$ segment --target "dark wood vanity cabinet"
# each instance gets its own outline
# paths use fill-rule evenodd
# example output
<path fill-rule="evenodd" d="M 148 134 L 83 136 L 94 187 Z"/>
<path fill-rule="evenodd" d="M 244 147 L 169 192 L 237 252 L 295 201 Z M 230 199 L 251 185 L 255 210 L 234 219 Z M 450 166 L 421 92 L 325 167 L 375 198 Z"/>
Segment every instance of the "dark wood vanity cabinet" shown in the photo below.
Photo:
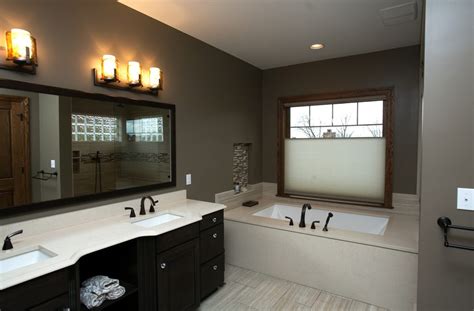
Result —
<path fill-rule="evenodd" d="M 204 216 L 200 224 L 200 257 L 201 295 L 201 299 L 204 299 L 218 288 L 224 284 L 225 259 L 224 240 L 223 210 Z"/>
<path fill-rule="evenodd" d="M 203 220 L 157 236 L 138 238 L 83 256 L 74 266 L 60 270 L 7 289 L 0 292 L 0 311 L 76 311 L 87 310 L 79 301 L 79 291 L 81 282 L 94 275 L 105 275 L 118 279 L 127 291 L 123 297 L 114 301 L 107 301 L 101 306 L 92 310 L 186 311 L 198 309 L 201 300 L 208 296 L 224 283 L 224 243 L 223 210 L 204 216 Z"/>
<path fill-rule="evenodd" d="M 74 276 L 69 267 L 40 277 L 24 283 L 9 288 L 0 292 L 0 311 L 18 311 L 22 310 L 33 311 L 64 311 L 75 310 L 74 306 L 74 297 L 76 292 L 74 286 Z"/>

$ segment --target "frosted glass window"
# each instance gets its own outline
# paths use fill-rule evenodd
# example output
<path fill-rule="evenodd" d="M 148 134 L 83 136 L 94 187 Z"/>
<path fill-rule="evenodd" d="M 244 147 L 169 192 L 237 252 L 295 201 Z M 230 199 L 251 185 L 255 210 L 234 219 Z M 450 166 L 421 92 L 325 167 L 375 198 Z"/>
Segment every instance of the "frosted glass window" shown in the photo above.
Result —
<path fill-rule="evenodd" d="M 356 125 L 357 123 L 357 103 L 347 103 L 345 104 L 337 104 L 333 105 L 333 125 Z"/>
<path fill-rule="evenodd" d="M 77 142 L 111 142 L 120 141 L 119 119 L 115 117 L 99 116 L 75 114 L 71 114 L 72 132 L 72 141 Z"/>
<path fill-rule="evenodd" d="M 128 120 L 126 122 L 126 131 L 130 141 L 145 142 L 164 142 L 163 129 L 163 117 L 158 117 L 144 118 Z"/>
<path fill-rule="evenodd" d="M 358 102 L 358 124 L 383 124 L 383 101 L 371 101 L 369 102 Z"/>
<path fill-rule="evenodd" d="M 301 140 L 285 139 L 284 173 L 285 179 L 285 193 L 312 196 L 316 195 L 377 202 L 383 202 L 385 185 L 385 138 L 371 139 L 309 139 Z"/>
<path fill-rule="evenodd" d="M 309 106 L 303 106 L 301 107 L 291 107 L 290 110 L 290 124 L 292 127 L 299 126 L 309 126 L 309 115 L 310 109 L 309 111 Z"/>
<path fill-rule="evenodd" d="M 313 105 L 315 106 L 310 106 L 311 124 L 313 126 L 331 126 L 332 124 L 332 106 L 334 105 Z"/>

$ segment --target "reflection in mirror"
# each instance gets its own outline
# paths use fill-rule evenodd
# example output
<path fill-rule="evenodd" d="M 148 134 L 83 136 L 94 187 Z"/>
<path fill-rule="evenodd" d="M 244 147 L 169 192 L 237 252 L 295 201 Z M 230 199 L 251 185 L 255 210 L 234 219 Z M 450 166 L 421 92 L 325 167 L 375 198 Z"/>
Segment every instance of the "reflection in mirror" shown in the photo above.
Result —
<path fill-rule="evenodd" d="M 172 178 L 171 111 L 152 104 L 120 103 L 21 91 L 0 88 L 0 179 L 0 208 L 15 206 L 66 198 L 76 197 L 157 184 L 170 183 Z"/>

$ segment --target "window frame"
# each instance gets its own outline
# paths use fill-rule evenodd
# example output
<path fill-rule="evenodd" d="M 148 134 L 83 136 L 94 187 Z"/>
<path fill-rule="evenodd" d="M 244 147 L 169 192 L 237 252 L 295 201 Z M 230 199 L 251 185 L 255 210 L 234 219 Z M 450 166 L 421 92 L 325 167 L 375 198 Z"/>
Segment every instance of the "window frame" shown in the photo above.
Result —
<path fill-rule="evenodd" d="M 283 97 L 278 98 L 277 133 L 277 196 L 283 197 L 302 198 L 319 201 L 339 203 L 347 203 L 358 205 L 386 208 L 393 208 L 392 203 L 393 173 L 393 127 L 392 112 L 394 100 L 394 90 L 392 86 L 385 88 L 378 88 L 314 94 L 310 95 Z M 383 101 L 383 136 L 386 140 L 385 155 L 385 174 L 384 197 L 383 203 L 378 203 L 360 200 L 356 200 L 338 197 L 316 195 L 312 196 L 303 196 L 285 192 L 285 183 L 284 168 L 285 161 L 284 157 L 285 153 L 285 139 L 290 138 L 290 132 L 291 128 L 290 119 L 290 107 L 308 106 L 343 103 L 351 101 L 356 102 L 370 101 L 372 100 L 379 100 Z M 358 139 L 356 137 L 348 139 Z"/>

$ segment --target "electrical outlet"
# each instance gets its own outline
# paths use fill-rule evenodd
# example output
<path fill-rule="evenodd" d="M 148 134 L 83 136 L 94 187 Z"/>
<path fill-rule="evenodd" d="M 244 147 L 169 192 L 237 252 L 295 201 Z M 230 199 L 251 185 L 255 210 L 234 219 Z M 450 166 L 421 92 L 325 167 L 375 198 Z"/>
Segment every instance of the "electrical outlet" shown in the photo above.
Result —
<path fill-rule="evenodd" d="M 51 169 L 55 169 L 56 167 L 56 161 L 55 160 L 51 160 L 51 166 L 50 164 Z"/>
<path fill-rule="evenodd" d="M 186 174 L 186 185 L 191 185 L 192 183 L 192 178 L 191 174 Z"/>
<path fill-rule="evenodd" d="M 457 191 L 457 209 L 464 210 L 469 210 L 474 211 L 474 200 L 473 202 L 474 196 L 474 189 L 466 188 L 458 188 Z"/>

